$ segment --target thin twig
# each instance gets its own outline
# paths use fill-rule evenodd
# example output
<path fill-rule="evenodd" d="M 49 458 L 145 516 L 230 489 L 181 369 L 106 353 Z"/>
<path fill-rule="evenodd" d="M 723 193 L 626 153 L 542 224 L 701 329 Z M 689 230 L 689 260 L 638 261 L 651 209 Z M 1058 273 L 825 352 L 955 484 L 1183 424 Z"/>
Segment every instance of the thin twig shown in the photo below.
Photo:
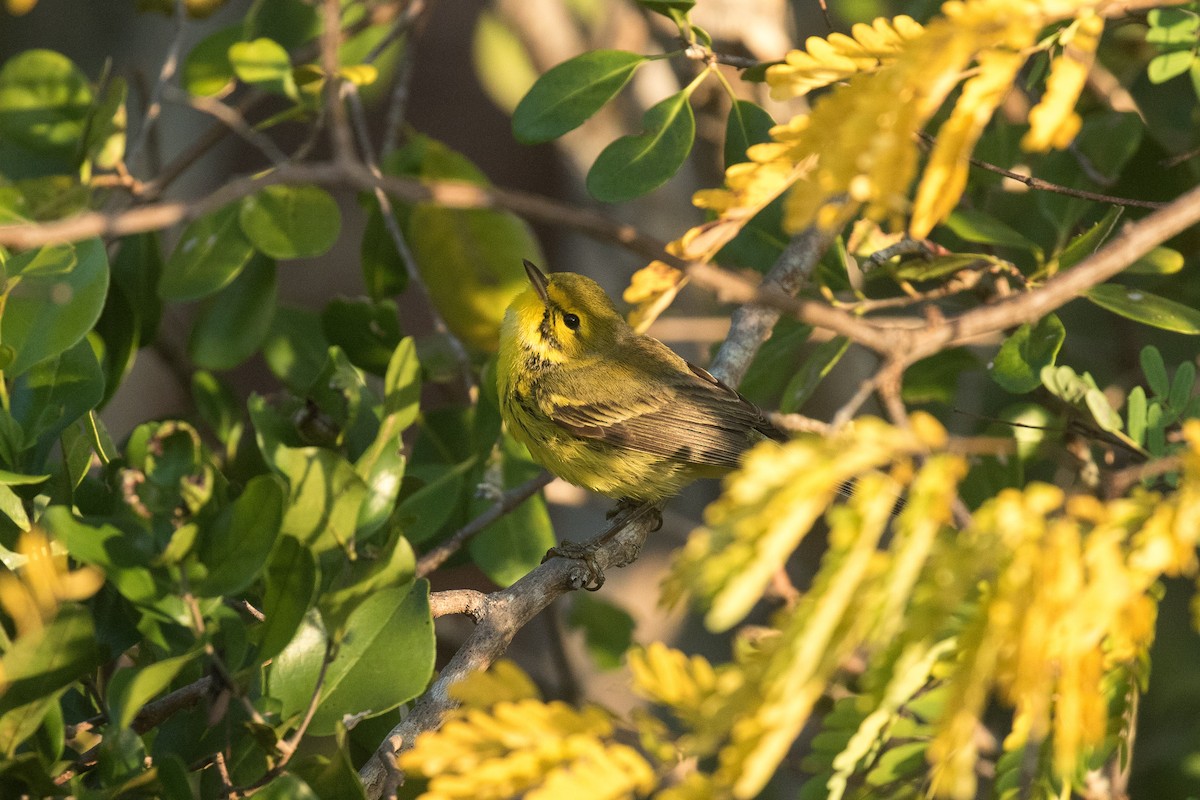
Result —
<path fill-rule="evenodd" d="M 288 156 L 281 151 L 273 140 L 250 125 L 240 111 L 214 98 L 187 93 L 169 85 L 164 91 L 164 97 L 169 101 L 187 105 L 213 117 L 230 130 L 262 152 L 275 166 L 288 160 Z"/>
<path fill-rule="evenodd" d="M 1105 493 L 1108 498 L 1122 497 L 1131 487 L 1145 479 L 1155 477 L 1181 469 L 1184 461 L 1181 456 L 1176 455 L 1162 458 L 1124 468 L 1108 475 L 1105 481 Z"/>
<path fill-rule="evenodd" d="M 1141 200 L 1110 195 L 1069 187 L 1018 173 L 970 156 L 968 161 L 972 165 L 1021 183 L 1031 189 L 1050 192 L 1092 201 L 1130 207 L 1157 209 L 1166 206 L 1166 202 Z M 922 132 L 917 135 L 928 146 L 934 142 L 934 137 L 929 134 Z"/>
<path fill-rule="evenodd" d="M 380 185 L 375 185 L 373 192 L 380 208 L 382 221 L 405 265 L 408 278 L 407 291 L 413 292 L 431 316 L 434 331 L 448 342 L 455 359 L 461 381 L 467 395 L 475 391 L 475 379 L 469 354 L 461 340 L 451 332 L 428 291 L 413 254 L 394 214 L 390 198 Z M 371 145 L 365 112 L 356 85 L 346 82 L 343 92 L 360 152 L 368 172 L 377 180 L 382 180 L 383 176 Z"/>
<path fill-rule="evenodd" d="M 177 70 L 185 32 L 187 16 L 185 0 L 176 0 L 174 7 L 174 16 L 175 30 L 156 83 L 151 92 L 150 98 L 138 136 L 133 145 L 127 152 L 125 161 L 132 167 L 137 157 L 145 147 L 162 109 L 162 94 L 167 84 L 174 76 Z"/>
<path fill-rule="evenodd" d="M 324 0 L 322 7 L 321 62 L 324 75 L 323 97 L 326 116 L 330 121 L 334 163 L 345 164 L 354 161 L 353 138 L 342 97 L 341 86 L 343 82 L 339 74 L 338 48 L 341 40 L 340 16 L 341 12 L 341 0 Z"/>
<path fill-rule="evenodd" d="M 326 639 L 325 652 L 312 694 L 304 715 L 294 732 L 288 738 L 277 743 L 276 748 L 281 754 L 280 759 L 266 772 L 253 783 L 233 790 L 235 796 L 247 796 L 268 783 L 282 773 L 298 749 L 301 740 L 305 734 L 314 716 L 320 701 L 328 668 L 333 658 L 333 649 L 332 640 Z"/>
<path fill-rule="evenodd" d="M 545 471 L 523 483 L 505 492 L 492 506 L 459 529 L 447 539 L 421 557 L 416 564 L 416 577 L 423 577 L 434 571 L 472 538 L 493 522 L 513 510 L 534 494 L 553 480 L 554 476 Z"/>

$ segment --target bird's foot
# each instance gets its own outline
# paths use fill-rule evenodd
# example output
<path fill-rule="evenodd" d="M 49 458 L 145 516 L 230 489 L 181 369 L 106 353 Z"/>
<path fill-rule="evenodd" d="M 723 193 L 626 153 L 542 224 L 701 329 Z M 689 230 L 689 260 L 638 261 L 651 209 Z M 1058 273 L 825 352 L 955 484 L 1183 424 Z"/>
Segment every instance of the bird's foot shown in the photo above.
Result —
<path fill-rule="evenodd" d="M 543 558 L 542 563 L 552 558 L 559 557 L 582 562 L 584 569 L 583 575 L 578 587 L 591 591 L 597 591 L 604 585 L 606 578 L 596 559 L 596 552 L 603 543 L 603 536 L 582 544 L 564 540 L 558 545 L 549 549 Z"/>

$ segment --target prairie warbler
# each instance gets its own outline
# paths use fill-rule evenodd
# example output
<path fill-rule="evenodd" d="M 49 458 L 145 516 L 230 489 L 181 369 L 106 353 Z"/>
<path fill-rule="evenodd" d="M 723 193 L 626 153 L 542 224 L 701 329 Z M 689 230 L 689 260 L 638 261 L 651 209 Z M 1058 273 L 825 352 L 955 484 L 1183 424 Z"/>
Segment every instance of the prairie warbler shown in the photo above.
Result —
<path fill-rule="evenodd" d="M 531 285 L 508 306 L 502 325 L 497 373 L 502 415 L 512 434 L 527 446 L 533 458 L 562 479 L 605 495 L 627 501 L 654 502 L 672 495 L 697 478 L 719 476 L 737 467 L 743 451 L 765 438 L 785 440 L 755 405 L 702 369 L 685 361 L 657 339 L 636 333 L 619 314 L 601 287 L 588 277 L 571 273 L 544 274 L 527 260 L 524 264 Z"/>

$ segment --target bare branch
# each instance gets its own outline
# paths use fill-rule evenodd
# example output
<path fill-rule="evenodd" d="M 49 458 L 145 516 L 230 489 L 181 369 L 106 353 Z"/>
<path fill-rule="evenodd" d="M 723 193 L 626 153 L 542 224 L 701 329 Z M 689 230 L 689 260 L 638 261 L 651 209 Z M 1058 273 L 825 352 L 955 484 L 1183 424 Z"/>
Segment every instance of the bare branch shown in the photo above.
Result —
<path fill-rule="evenodd" d="M 435 570 L 472 538 L 493 522 L 513 510 L 534 494 L 553 480 L 554 476 L 547 472 L 543 472 L 524 483 L 505 492 L 491 507 L 459 529 L 447 539 L 421 557 L 416 564 L 416 577 L 423 577 Z"/>

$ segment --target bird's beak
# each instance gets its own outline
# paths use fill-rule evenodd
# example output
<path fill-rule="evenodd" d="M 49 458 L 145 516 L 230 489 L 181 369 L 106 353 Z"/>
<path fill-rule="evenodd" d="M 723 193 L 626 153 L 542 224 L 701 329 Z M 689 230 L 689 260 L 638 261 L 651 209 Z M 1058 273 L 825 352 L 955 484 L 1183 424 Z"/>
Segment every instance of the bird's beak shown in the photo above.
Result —
<path fill-rule="evenodd" d="M 539 268 L 526 258 L 523 262 L 527 276 L 544 305 L 549 305 L 548 288 L 549 279 Z"/>

